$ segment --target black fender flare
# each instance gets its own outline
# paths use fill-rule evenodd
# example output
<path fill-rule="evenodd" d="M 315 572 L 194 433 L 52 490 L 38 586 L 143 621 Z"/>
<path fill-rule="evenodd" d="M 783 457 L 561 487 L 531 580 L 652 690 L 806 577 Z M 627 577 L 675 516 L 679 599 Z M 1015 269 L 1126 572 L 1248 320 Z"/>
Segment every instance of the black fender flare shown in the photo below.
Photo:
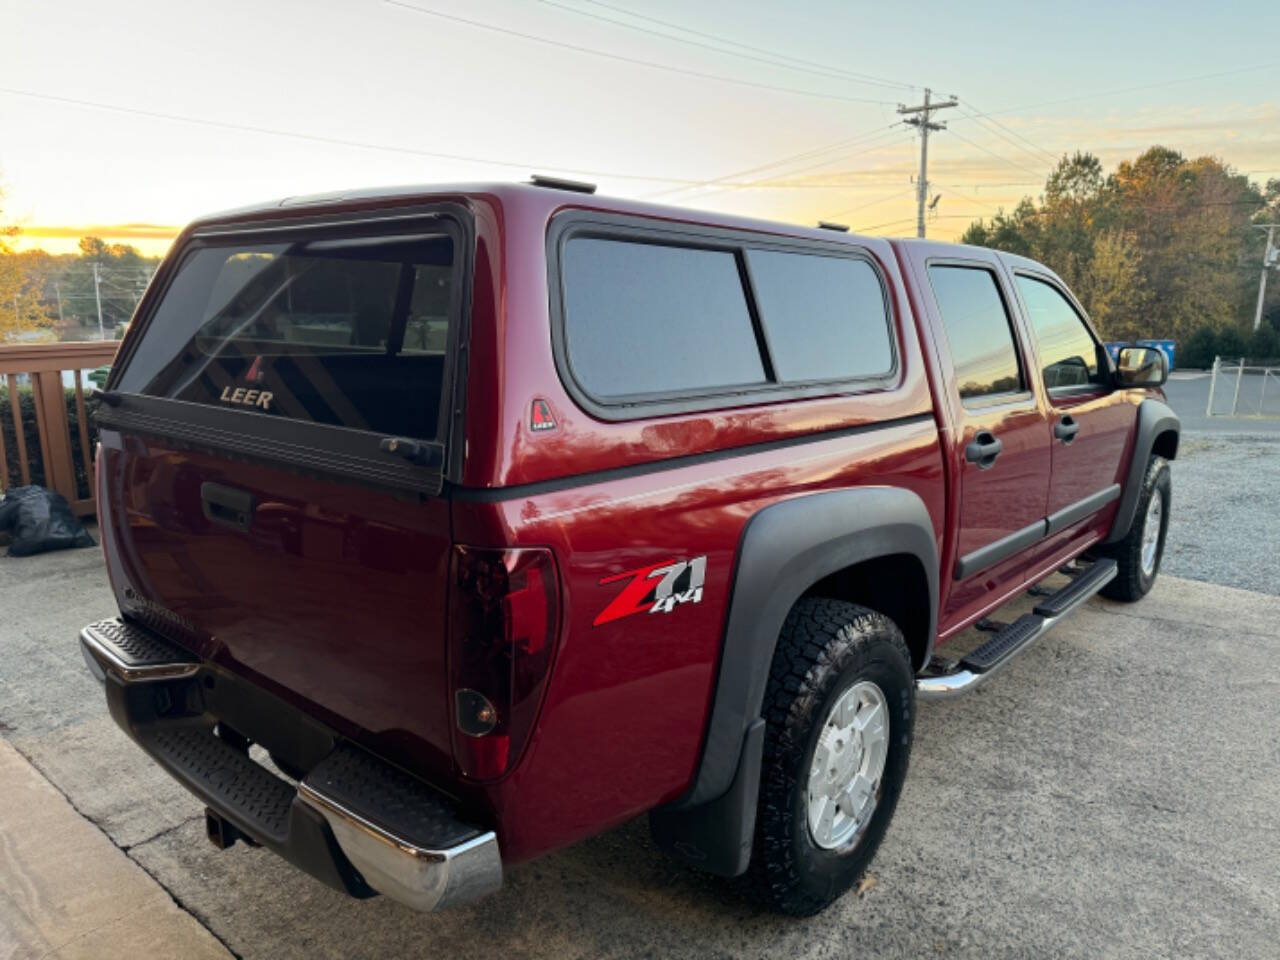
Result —
<path fill-rule="evenodd" d="M 1122 540 L 1128 533 L 1133 521 L 1149 459 L 1157 439 L 1161 434 L 1171 431 L 1180 438 L 1180 418 L 1166 403 L 1154 398 L 1147 398 L 1142 401 L 1138 408 L 1132 456 L 1124 484 L 1119 506 L 1108 535 L 1104 542 L 1108 544 Z"/>
<path fill-rule="evenodd" d="M 908 554 L 919 560 L 929 586 L 928 648 L 936 636 L 939 566 L 936 535 L 929 511 L 918 495 L 904 488 L 875 486 L 807 494 L 770 505 L 751 517 L 742 534 L 716 682 L 701 758 L 689 790 L 682 799 L 651 814 L 651 829 L 658 844 L 673 855 L 712 872 L 735 876 L 747 868 L 754 825 L 764 726 L 759 716 L 779 634 L 788 611 L 814 583 L 846 567 L 880 557 Z"/>

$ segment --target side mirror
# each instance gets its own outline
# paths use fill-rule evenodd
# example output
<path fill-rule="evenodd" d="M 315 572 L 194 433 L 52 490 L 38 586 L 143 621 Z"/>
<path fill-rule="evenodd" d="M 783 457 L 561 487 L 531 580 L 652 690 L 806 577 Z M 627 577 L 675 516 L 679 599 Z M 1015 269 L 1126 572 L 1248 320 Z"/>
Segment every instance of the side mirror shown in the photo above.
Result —
<path fill-rule="evenodd" d="M 1167 361 L 1164 353 L 1158 349 L 1136 346 L 1126 346 L 1119 351 L 1115 376 L 1116 386 L 1124 388 L 1160 386 L 1166 382 L 1168 374 Z"/>

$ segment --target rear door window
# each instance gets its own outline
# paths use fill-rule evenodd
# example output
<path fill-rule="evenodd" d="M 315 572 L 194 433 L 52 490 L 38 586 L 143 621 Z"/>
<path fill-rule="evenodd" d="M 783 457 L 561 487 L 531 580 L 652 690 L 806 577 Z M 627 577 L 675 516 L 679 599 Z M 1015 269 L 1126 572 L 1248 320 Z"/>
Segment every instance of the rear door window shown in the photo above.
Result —
<path fill-rule="evenodd" d="M 437 439 L 454 281 L 454 241 L 449 235 L 372 237 L 200 246 L 183 261 L 115 388 L 123 392 L 185 401 L 270 416 L 429 440 Z"/>
<path fill-rule="evenodd" d="M 1009 315 L 994 274 L 985 268 L 934 264 L 928 268 L 930 281 L 943 321 L 955 371 L 958 391 L 963 401 L 970 402 L 992 396 L 1025 390 Z"/>
<path fill-rule="evenodd" d="M 575 377 L 589 396 L 606 402 L 646 396 L 711 392 L 766 383 L 764 367 L 736 254 L 731 251 L 575 236 L 568 241 L 563 256 L 564 324 L 568 358 Z"/>
<path fill-rule="evenodd" d="M 867 261 L 857 258 L 749 249 L 746 255 L 777 378 L 784 383 L 865 378 L 890 374 L 894 363 L 886 305 L 879 277 Z"/>
<path fill-rule="evenodd" d="M 1019 273 L 1015 279 L 1026 307 L 1040 356 L 1044 385 L 1048 390 L 1085 387 L 1104 383 L 1105 368 L 1099 364 L 1099 345 L 1079 315 L 1058 289 L 1046 282 Z"/>

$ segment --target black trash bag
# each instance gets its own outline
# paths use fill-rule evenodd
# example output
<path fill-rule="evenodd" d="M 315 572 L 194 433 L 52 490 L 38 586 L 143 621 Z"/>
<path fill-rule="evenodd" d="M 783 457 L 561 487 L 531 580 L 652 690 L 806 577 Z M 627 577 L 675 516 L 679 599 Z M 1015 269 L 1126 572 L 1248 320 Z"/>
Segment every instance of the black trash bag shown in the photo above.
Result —
<path fill-rule="evenodd" d="M 9 532 L 13 538 L 8 552 L 10 556 L 26 556 L 53 550 L 94 546 L 95 542 L 72 512 L 67 501 L 60 493 L 35 485 L 11 488 L 0 501 L 0 532 Z"/>

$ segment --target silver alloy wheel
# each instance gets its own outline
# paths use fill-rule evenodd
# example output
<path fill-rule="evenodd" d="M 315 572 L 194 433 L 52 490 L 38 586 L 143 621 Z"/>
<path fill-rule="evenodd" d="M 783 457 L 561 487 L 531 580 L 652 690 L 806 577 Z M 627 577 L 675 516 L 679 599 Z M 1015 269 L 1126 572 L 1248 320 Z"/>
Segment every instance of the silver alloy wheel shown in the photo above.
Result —
<path fill-rule="evenodd" d="M 1141 554 L 1141 568 L 1144 575 L 1149 577 L 1154 573 L 1156 564 L 1162 521 L 1163 505 L 1159 490 L 1153 490 L 1144 521 Z"/>
<path fill-rule="evenodd" d="M 833 704 L 824 721 L 814 753 L 807 784 L 808 825 L 811 837 L 820 848 L 832 849 L 846 845 L 858 837 L 870 821 L 879 801 L 881 781 L 888 753 L 890 720 L 886 696 L 874 682 L 864 680 L 851 685 Z"/>

